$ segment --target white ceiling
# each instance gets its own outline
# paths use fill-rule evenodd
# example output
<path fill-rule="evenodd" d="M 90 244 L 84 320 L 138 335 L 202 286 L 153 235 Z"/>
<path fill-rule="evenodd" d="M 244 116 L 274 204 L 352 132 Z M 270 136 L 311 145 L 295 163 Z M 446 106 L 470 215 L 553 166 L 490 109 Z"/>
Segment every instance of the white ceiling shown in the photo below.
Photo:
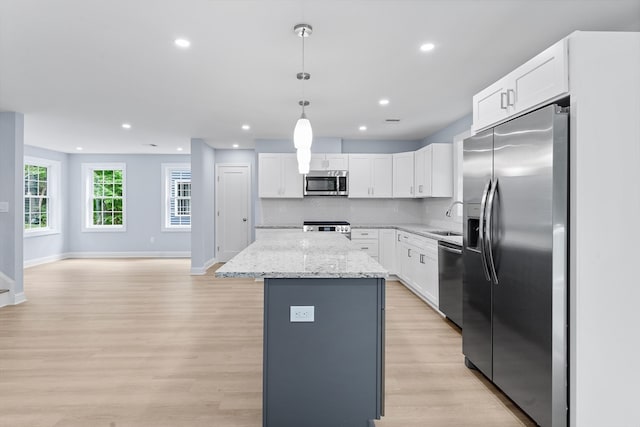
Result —
<path fill-rule="evenodd" d="M 301 21 L 313 25 L 314 33 L 306 42 L 306 70 L 313 76 L 305 85 L 306 98 L 312 103 L 307 110 L 316 137 L 339 137 L 347 139 L 422 139 L 471 112 L 471 95 L 574 30 L 640 31 L 640 0 L 393 0 L 347 1 L 313 0 L 303 1 L 129 0 L 0 0 L 0 110 L 25 113 L 25 144 L 73 153 L 78 145 L 89 153 L 176 153 L 179 146 L 188 152 L 190 137 L 200 137 L 216 148 L 253 147 L 255 138 L 290 138 L 300 110 L 301 84 L 294 76 L 301 70 L 301 41 L 291 29 Z M 191 39 L 192 47 L 183 51 L 172 44 L 176 37 Z M 423 42 L 433 42 L 437 48 L 426 54 L 417 49 Z M 401 118 L 400 124 L 385 124 L 387 118 Z M 377 101 L 386 96 L 391 102 L 384 108 Z M 123 121 L 133 124 L 130 130 L 121 129 Z M 251 125 L 250 132 L 240 129 L 245 122 Z M 369 127 L 365 133 L 358 130 L 360 124 Z"/>

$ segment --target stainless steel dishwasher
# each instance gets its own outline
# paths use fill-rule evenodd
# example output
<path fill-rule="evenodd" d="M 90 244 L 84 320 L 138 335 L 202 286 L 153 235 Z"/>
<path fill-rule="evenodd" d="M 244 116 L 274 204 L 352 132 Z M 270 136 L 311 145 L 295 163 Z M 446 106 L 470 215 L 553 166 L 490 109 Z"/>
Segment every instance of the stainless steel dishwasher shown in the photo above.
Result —
<path fill-rule="evenodd" d="M 439 280 L 439 309 L 445 316 L 462 329 L 463 326 L 462 306 L 463 298 L 463 279 L 462 250 L 461 246 L 447 242 L 439 241 L 438 248 Z"/>

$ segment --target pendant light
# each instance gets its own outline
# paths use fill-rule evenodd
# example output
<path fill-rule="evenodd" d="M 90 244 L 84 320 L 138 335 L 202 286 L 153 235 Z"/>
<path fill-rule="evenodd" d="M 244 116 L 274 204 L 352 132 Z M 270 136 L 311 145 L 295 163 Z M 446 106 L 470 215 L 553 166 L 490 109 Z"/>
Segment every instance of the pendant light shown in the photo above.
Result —
<path fill-rule="evenodd" d="M 305 107 L 309 105 L 309 101 L 304 100 L 304 81 L 310 79 L 310 74 L 305 72 L 304 65 L 305 65 L 304 56 L 305 52 L 304 47 L 304 42 L 305 38 L 310 36 L 312 32 L 312 27 L 307 24 L 298 24 L 294 26 L 294 31 L 302 40 L 302 72 L 298 73 L 296 77 L 302 84 L 302 91 L 303 99 L 298 102 L 302 109 L 301 117 L 297 121 L 294 130 L 293 138 L 295 147 L 297 151 L 298 169 L 300 174 L 308 173 L 309 171 L 311 154 L 310 151 L 313 139 L 313 133 L 311 124 L 305 113 Z"/>

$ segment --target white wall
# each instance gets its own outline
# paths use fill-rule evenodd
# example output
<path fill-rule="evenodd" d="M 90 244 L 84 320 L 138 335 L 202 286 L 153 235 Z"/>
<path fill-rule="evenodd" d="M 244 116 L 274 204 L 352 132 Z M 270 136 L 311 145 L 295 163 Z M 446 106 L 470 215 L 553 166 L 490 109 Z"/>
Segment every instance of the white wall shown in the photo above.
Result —
<path fill-rule="evenodd" d="M 24 155 L 26 156 L 56 161 L 60 162 L 60 181 L 58 198 L 56 202 L 60 204 L 58 224 L 58 228 L 54 234 L 40 235 L 29 235 L 29 233 L 25 233 L 24 238 L 24 262 L 25 266 L 29 266 L 60 259 L 62 259 L 68 251 L 67 239 L 68 221 L 68 186 L 69 154 L 58 152 L 46 149 L 25 145 L 24 148 Z"/>
<path fill-rule="evenodd" d="M 199 138 L 192 138 L 191 143 L 191 156 L 192 188 L 191 267 L 192 274 L 204 274 L 209 267 L 215 263 L 215 150 Z"/>
<path fill-rule="evenodd" d="M 640 207 L 640 89 L 640 33 L 579 33 L 570 38 L 571 131 L 570 138 L 570 216 L 570 382 L 570 420 L 573 427 L 626 426 L 640 426 L 640 413 L 638 406 L 640 375 L 635 359 L 640 352 L 640 334 L 638 330 L 638 303 L 640 299 L 640 282 L 638 264 L 640 229 L 638 222 Z"/>
<path fill-rule="evenodd" d="M 22 257 L 23 247 L 22 231 L 23 227 L 22 207 L 23 201 L 23 143 L 24 119 L 22 114 L 13 112 L 0 112 L 0 202 L 6 203 L 7 212 L 0 212 L 0 288 L 9 289 L 9 293 L 0 294 L 0 305 L 13 304 L 24 301 L 23 272 L 23 261 Z"/>
<path fill-rule="evenodd" d="M 139 155 L 129 154 L 125 155 L 99 154 L 70 154 L 69 159 L 69 184 L 66 193 L 68 197 L 67 247 L 70 256 L 114 256 L 118 255 L 129 256 L 188 256 L 191 248 L 189 231 L 162 232 L 162 189 L 164 184 L 162 180 L 162 163 L 189 163 L 189 155 Z M 82 231 L 83 219 L 83 206 L 85 198 L 82 187 L 81 167 L 82 163 L 126 163 L 126 231 L 100 232 Z"/>

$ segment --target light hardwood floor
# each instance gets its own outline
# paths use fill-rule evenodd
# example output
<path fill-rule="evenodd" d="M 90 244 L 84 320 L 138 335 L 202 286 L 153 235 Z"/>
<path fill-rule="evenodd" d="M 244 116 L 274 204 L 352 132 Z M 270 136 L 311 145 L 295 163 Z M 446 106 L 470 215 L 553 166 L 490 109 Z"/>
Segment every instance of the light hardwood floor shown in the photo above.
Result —
<path fill-rule="evenodd" d="M 261 427 L 262 301 L 262 284 L 250 280 L 213 278 L 213 268 L 204 276 L 189 276 L 189 260 L 159 259 L 129 260 L 66 260 L 25 270 L 26 303 L 0 309 L 0 426 L 57 427 L 194 426 Z M 480 375 L 464 367 L 459 332 L 397 282 L 387 282 L 386 415 L 376 424 L 381 427 L 466 426 L 526 426 L 534 424 Z"/>

